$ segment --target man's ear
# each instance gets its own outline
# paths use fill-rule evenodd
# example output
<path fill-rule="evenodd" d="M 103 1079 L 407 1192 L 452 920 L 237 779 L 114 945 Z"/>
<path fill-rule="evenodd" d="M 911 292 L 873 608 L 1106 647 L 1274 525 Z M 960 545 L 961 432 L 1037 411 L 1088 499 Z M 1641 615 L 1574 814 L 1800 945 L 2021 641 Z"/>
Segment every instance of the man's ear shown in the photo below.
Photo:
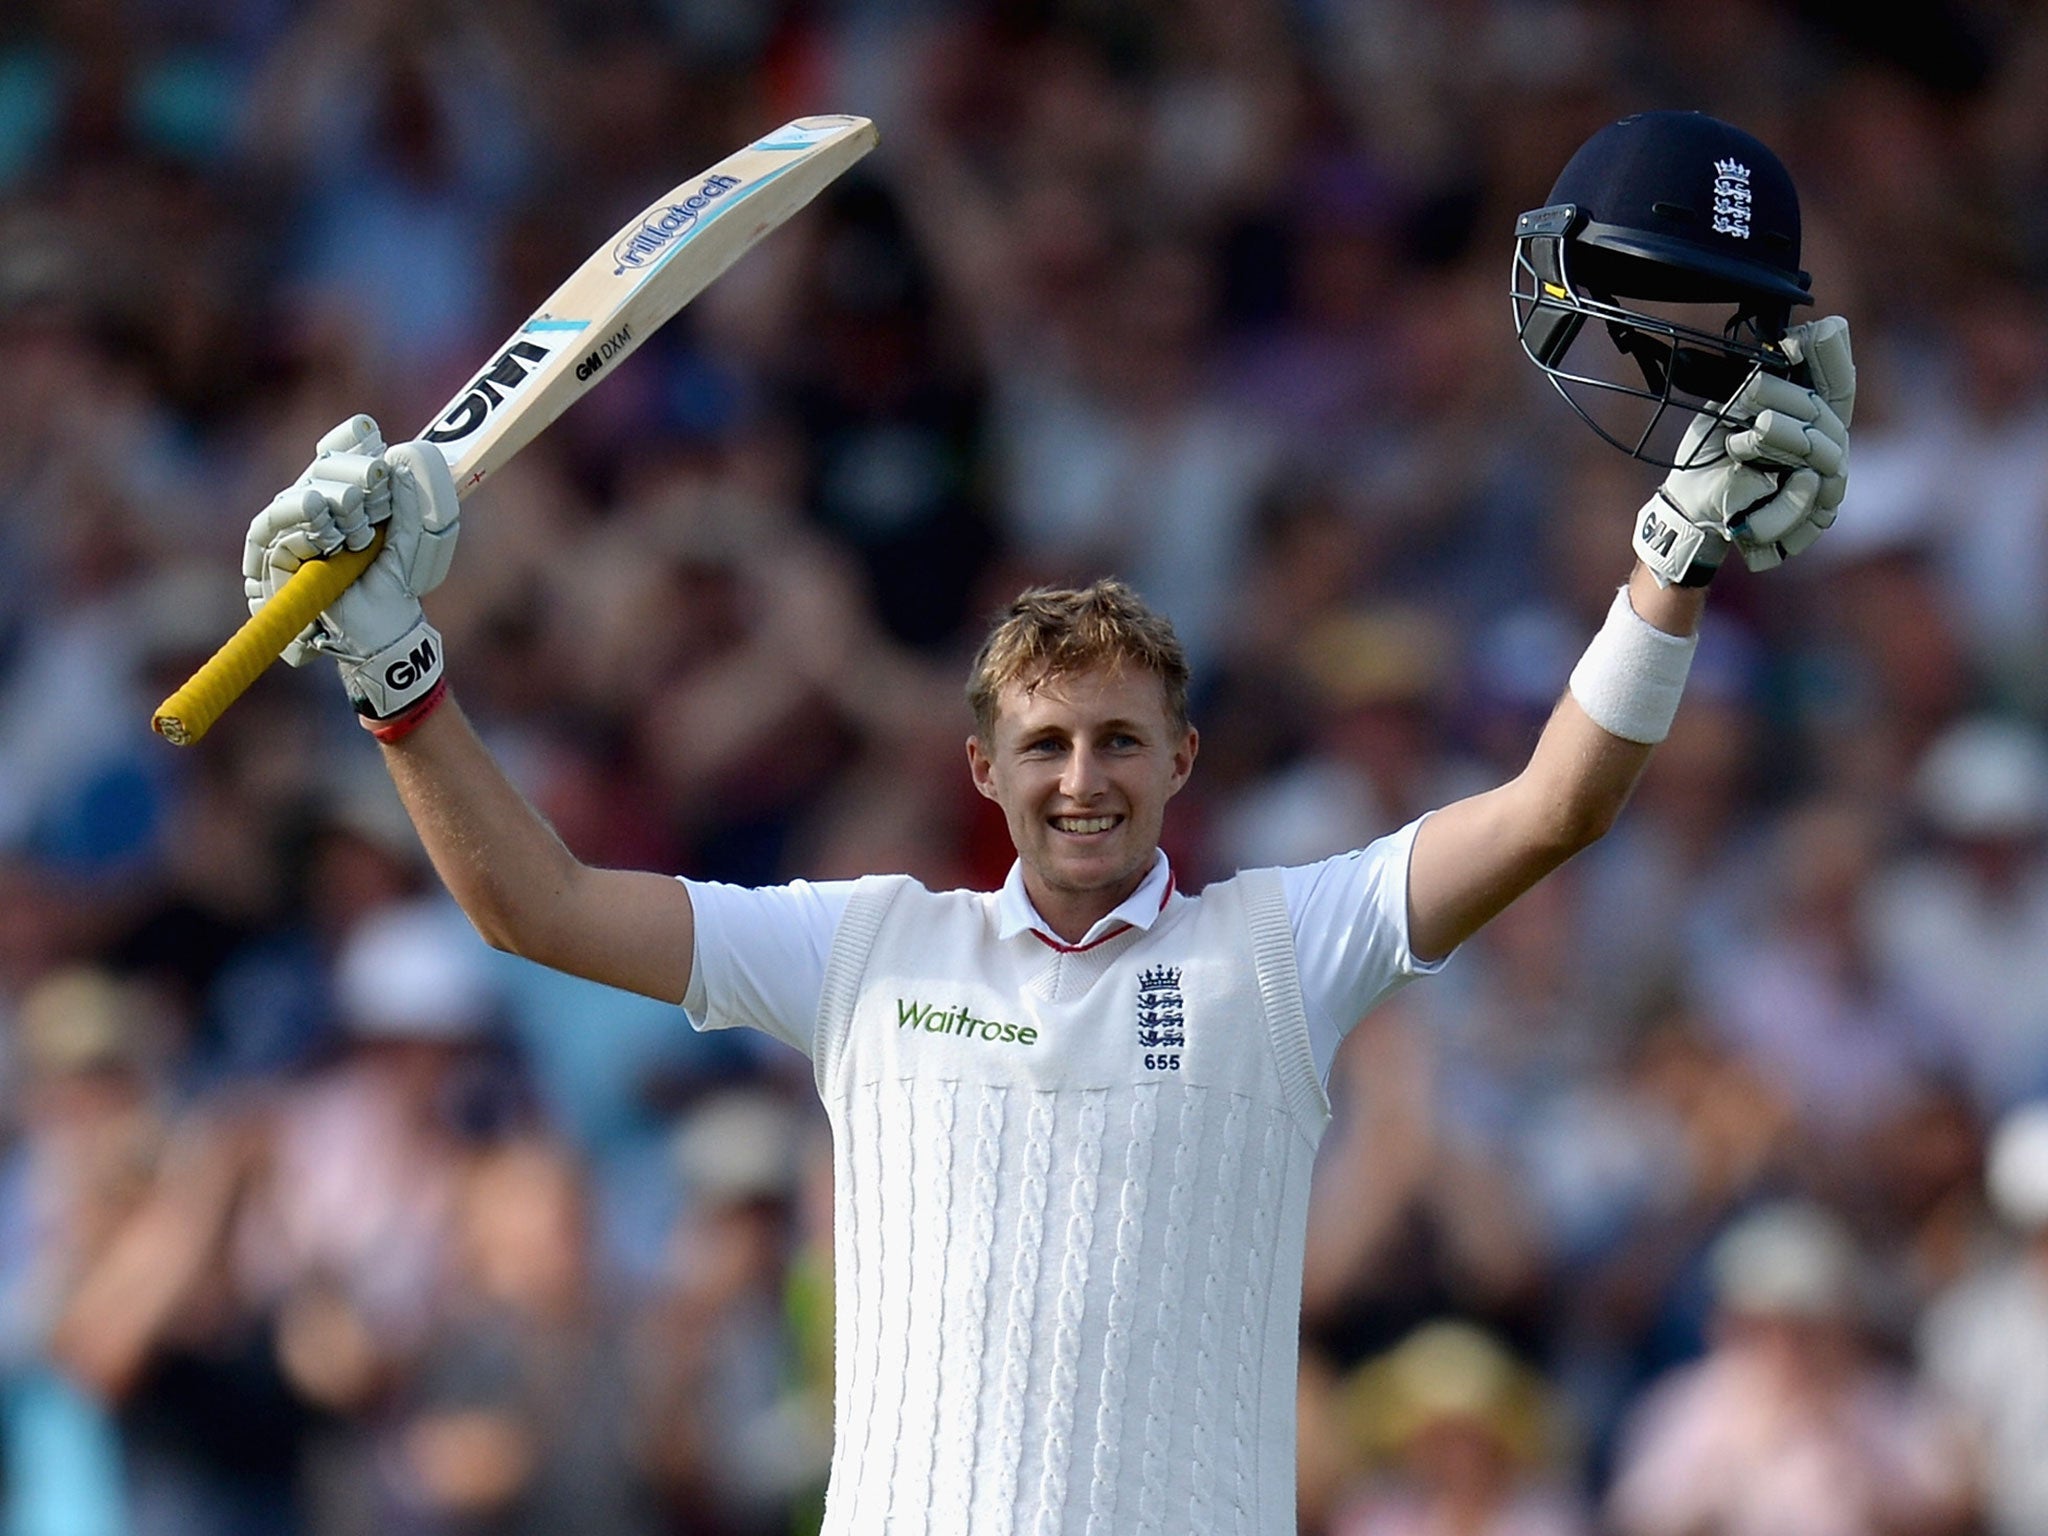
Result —
<path fill-rule="evenodd" d="M 966 749 L 972 781 L 977 791 L 987 798 L 993 800 L 998 797 L 993 782 L 994 764 L 986 745 L 977 734 L 970 734 L 966 741 Z"/>
<path fill-rule="evenodd" d="M 1199 748 L 1199 734 L 1193 727 L 1189 727 L 1183 740 L 1174 753 L 1174 780 L 1169 794 L 1177 794 L 1185 785 L 1190 776 Z"/>

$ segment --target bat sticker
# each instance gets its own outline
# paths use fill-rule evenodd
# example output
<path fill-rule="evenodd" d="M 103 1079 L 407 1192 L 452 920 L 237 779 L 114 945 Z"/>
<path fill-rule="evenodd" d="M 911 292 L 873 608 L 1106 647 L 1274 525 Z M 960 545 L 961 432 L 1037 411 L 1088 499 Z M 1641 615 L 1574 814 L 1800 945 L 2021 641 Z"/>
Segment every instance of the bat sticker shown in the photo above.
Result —
<path fill-rule="evenodd" d="M 425 434 L 426 440 L 439 444 L 458 441 L 481 428 L 493 410 L 518 393 L 532 373 L 552 355 L 548 349 L 530 341 L 514 342 L 473 381 L 470 387 L 434 428 Z"/>
<path fill-rule="evenodd" d="M 678 203 L 670 205 L 659 215 L 646 219 L 613 248 L 614 275 L 621 275 L 629 268 L 640 268 L 695 223 L 704 210 L 726 194 L 742 185 L 740 178 L 715 173 L 705 178 L 699 190 Z"/>

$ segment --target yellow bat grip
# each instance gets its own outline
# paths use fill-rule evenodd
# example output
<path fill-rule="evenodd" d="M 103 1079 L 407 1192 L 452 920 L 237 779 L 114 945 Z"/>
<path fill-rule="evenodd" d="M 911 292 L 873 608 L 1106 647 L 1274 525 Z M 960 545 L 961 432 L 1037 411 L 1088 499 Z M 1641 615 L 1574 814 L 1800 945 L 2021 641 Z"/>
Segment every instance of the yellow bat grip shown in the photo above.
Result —
<path fill-rule="evenodd" d="M 265 605 L 235 632 L 186 682 L 159 705 L 152 719 L 153 729 L 176 746 L 196 743 L 283 650 L 368 567 L 384 544 L 385 529 L 380 525 L 368 547 L 304 563 Z"/>

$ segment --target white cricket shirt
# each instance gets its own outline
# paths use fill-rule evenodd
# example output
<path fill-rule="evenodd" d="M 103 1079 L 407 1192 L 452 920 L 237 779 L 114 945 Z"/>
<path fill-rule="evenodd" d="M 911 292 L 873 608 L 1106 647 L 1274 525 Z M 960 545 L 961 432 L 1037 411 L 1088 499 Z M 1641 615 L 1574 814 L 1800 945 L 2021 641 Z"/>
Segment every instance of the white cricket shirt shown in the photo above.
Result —
<path fill-rule="evenodd" d="M 1299 871 L 1253 871 L 1185 897 L 1160 859 L 1136 894 L 1076 945 L 1057 940 L 1031 910 L 1016 871 L 1000 893 L 931 892 L 904 876 L 750 893 L 705 887 L 692 1001 L 709 1025 L 753 1023 L 810 1052 L 834 1141 L 835 1453 L 824 1527 L 829 1536 L 968 1531 L 1004 1536 L 1292 1536 L 1300 1280 L 1310 1176 L 1329 1110 L 1322 1084 L 1340 1027 L 1420 970 L 1405 939 L 1408 829 L 1366 850 Z M 1323 937 L 1314 951 L 1299 936 L 1304 913 Z M 1327 1050 L 1314 1047 L 1311 1011 L 1324 1015 Z M 1320 981 L 1312 1010 L 1302 976 Z"/>

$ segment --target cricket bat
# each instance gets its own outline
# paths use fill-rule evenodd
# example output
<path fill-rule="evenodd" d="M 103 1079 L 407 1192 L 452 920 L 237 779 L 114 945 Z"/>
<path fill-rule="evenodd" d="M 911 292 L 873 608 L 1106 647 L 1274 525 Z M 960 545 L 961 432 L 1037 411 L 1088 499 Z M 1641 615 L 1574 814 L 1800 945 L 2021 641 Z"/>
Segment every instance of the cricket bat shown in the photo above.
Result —
<path fill-rule="evenodd" d="M 871 120 L 849 114 L 796 118 L 665 193 L 600 246 L 495 353 L 419 435 L 445 454 L 459 495 L 465 498 L 764 236 L 796 213 L 876 145 L 878 132 Z M 153 714 L 153 729 L 176 745 L 195 743 L 299 633 L 369 565 L 384 542 L 381 528 L 370 547 L 308 562 Z"/>

